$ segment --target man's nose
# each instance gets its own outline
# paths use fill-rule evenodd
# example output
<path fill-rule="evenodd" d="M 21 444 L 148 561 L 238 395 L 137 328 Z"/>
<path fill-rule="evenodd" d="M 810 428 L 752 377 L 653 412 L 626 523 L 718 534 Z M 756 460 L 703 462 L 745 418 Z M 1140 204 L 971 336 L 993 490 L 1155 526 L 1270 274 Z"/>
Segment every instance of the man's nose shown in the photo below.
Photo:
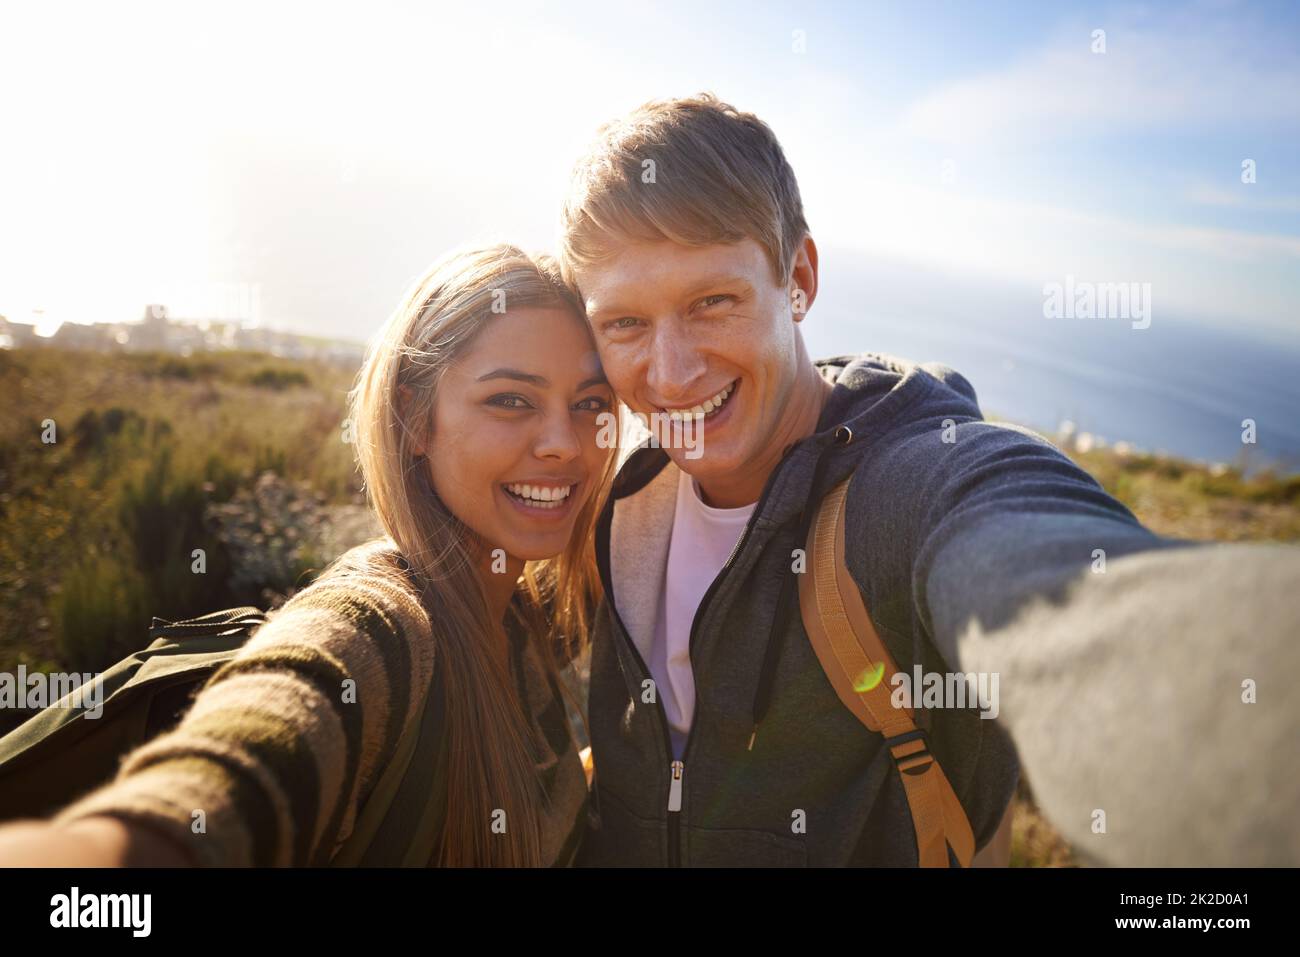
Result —
<path fill-rule="evenodd" d="M 690 337 L 674 325 L 670 324 L 656 330 L 647 373 L 647 383 L 653 396 L 665 404 L 670 404 L 676 401 L 694 398 L 693 391 L 706 371 L 706 363 L 699 353 Z"/>

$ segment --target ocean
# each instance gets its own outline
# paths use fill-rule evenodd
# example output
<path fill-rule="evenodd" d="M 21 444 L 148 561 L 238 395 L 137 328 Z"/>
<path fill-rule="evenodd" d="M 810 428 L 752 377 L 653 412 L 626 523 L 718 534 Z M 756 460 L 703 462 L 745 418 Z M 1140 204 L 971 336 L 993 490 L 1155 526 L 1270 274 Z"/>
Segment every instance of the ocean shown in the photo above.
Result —
<path fill-rule="evenodd" d="M 1045 319 L 1040 300 L 972 307 L 968 316 L 950 308 L 947 315 L 903 311 L 895 301 L 881 311 L 868 296 L 850 309 L 844 295 L 817 300 L 804 323 L 806 340 L 813 357 L 865 351 L 882 352 L 913 360 L 942 362 L 964 375 L 975 388 L 984 415 L 1017 422 L 1051 437 L 1065 421 L 1109 444 L 1124 441 L 1139 449 L 1201 461 L 1239 465 L 1249 473 L 1268 466 L 1286 473 L 1300 471 L 1300 330 L 1293 343 L 1273 341 L 1244 329 L 1219 328 L 1154 313 L 1150 326 L 1142 330 L 1126 319 Z M 1243 443 L 1246 418 L 1255 422 L 1255 444 Z"/>

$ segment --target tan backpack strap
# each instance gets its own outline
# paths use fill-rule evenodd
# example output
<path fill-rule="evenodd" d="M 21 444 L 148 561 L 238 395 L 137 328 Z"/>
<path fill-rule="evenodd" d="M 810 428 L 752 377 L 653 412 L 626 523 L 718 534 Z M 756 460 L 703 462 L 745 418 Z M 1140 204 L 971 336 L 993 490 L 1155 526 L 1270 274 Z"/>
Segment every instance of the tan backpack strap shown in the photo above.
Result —
<path fill-rule="evenodd" d="M 944 773 L 927 746 L 925 733 L 916 727 L 912 707 L 895 708 L 891 701 L 892 677 L 899 670 L 879 636 L 845 562 L 844 508 L 850 479 L 845 479 L 824 498 L 810 529 L 806 552 L 812 572 L 799 575 L 800 614 L 816 655 L 841 701 L 870 731 L 883 734 L 898 768 L 914 823 L 920 867 L 948 867 L 947 846 L 951 845 L 961 867 L 969 867 L 976 845 L 966 814 Z"/>

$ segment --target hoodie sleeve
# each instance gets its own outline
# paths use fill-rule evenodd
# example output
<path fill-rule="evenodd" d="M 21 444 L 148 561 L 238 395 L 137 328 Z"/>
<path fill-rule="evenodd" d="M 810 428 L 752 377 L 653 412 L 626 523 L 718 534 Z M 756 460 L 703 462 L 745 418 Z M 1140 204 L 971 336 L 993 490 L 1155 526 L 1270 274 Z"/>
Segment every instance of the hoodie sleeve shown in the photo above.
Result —
<path fill-rule="evenodd" d="M 891 520 L 908 541 L 914 604 L 926 634 L 952 670 L 999 674 L 1000 713 L 1042 810 L 1085 860 L 1123 866 L 1300 865 L 1300 775 L 1292 758 L 1300 725 L 1300 699 L 1280 683 L 1300 672 L 1300 547 L 1262 544 L 1215 545 L 1161 538 L 1152 533 L 1058 449 L 1030 430 L 955 418 L 918 431 L 885 455 L 898 499 L 876 505 L 910 517 Z"/>

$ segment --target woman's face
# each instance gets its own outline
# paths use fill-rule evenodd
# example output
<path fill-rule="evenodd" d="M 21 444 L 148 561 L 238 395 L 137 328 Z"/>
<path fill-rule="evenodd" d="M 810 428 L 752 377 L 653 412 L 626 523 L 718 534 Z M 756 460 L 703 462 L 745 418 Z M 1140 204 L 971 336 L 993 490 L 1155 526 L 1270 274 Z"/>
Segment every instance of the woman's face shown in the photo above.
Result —
<path fill-rule="evenodd" d="M 469 348 L 448 367 L 435 400 L 429 456 L 433 485 L 446 507 L 481 538 L 487 556 L 499 547 L 511 558 L 531 561 L 556 556 L 567 546 L 578 513 L 594 491 L 612 451 L 607 440 L 613 430 L 605 426 L 614 403 L 583 317 L 561 308 L 519 307 L 492 317 Z"/>

